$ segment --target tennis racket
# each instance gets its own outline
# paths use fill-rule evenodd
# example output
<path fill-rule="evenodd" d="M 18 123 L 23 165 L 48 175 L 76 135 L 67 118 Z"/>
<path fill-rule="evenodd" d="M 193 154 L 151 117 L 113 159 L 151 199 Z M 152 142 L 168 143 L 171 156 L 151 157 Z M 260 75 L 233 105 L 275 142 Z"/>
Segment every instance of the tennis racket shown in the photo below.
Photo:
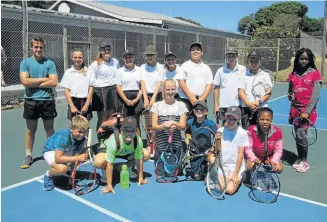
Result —
<path fill-rule="evenodd" d="M 264 157 L 261 162 L 257 167 L 251 177 L 251 191 L 253 195 L 255 201 L 263 203 L 271 203 L 276 202 L 279 195 L 280 189 L 280 181 L 278 176 L 277 173 L 272 170 L 273 167 L 268 159 L 268 133 L 265 133 L 264 142 Z"/>
<path fill-rule="evenodd" d="M 262 69 L 258 74 L 254 75 L 253 80 L 252 88 L 251 92 L 255 100 L 255 101 L 259 101 L 263 97 L 272 93 L 272 89 L 276 80 L 275 72 L 274 74 L 272 71 L 266 69 Z M 255 112 L 255 110 L 251 110 L 251 113 L 249 119 L 253 120 L 253 116 Z"/>
<path fill-rule="evenodd" d="M 218 199 L 224 199 L 224 195 L 226 191 L 227 184 L 227 180 L 225 172 L 222 166 L 221 142 L 221 141 L 222 140 L 217 140 L 216 142 L 216 146 L 214 150 L 214 154 L 215 158 L 214 163 L 209 165 L 208 171 L 206 177 L 206 189 L 207 191 L 213 198 Z"/>
<path fill-rule="evenodd" d="M 88 161 L 84 162 L 79 162 L 75 164 L 74 169 L 71 176 L 72 178 L 72 186 L 74 190 L 76 195 L 83 195 L 92 191 L 96 188 L 97 178 L 97 174 L 96 169 L 93 164 L 93 160 Z M 88 136 L 86 144 L 86 152 L 90 152 L 91 147 L 92 129 L 89 129 Z"/>
<path fill-rule="evenodd" d="M 141 125 L 145 132 L 147 140 L 148 149 L 150 153 L 150 156 L 153 157 L 154 155 L 154 148 L 153 143 L 154 137 L 154 133 L 152 129 L 152 117 L 151 113 L 149 109 L 145 109 L 141 114 L 140 118 L 141 120 Z"/>
<path fill-rule="evenodd" d="M 186 140 L 185 140 L 187 147 L 186 154 L 183 159 L 182 162 L 182 167 L 184 176 L 185 175 L 186 179 L 191 175 L 195 174 L 193 173 L 201 172 L 201 166 L 207 155 L 211 150 L 212 152 L 212 148 L 215 147 L 216 140 L 214 131 L 208 127 L 199 127 L 191 134 L 193 135 L 186 136 Z M 199 159 L 193 162 L 195 163 L 190 163 L 196 159 Z"/>
<path fill-rule="evenodd" d="M 172 148 L 172 145 L 173 133 L 169 131 L 168 144 L 166 148 L 161 154 L 159 157 L 158 161 L 156 162 L 155 173 L 157 178 L 157 182 L 164 183 L 171 183 L 177 180 L 178 157 L 177 156 Z"/>
<path fill-rule="evenodd" d="M 299 145 L 306 146 L 310 146 L 314 144 L 317 140 L 317 130 L 313 123 L 308 119 L 300 117 L 302 113 L 298 106 L 296 100 L 292 100 L 292 105 L 298 112 L 298 113 L 297 117 L 293 120 L 292 127 L 292 135 L 294 139 Z"/>

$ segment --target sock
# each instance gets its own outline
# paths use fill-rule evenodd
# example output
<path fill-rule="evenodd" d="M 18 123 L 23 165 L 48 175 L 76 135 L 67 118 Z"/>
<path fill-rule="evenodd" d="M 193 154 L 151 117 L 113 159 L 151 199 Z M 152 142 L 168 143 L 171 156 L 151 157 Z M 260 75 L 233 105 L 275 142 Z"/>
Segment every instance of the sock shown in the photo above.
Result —
<path fill-rule="evenodd" d="M 26 149 L 26 156 L 32 156 L 32 149 Z"/>
<path fill-rule="evenodd" d="M 46 171 L 45 175 L 49 177 L 49 171 Z"/>
<path fill-rule="evenodd" d="M 102 177 L 101 179 L 104 180 L 106 180 L 106 170 L 101 169 Z"/>

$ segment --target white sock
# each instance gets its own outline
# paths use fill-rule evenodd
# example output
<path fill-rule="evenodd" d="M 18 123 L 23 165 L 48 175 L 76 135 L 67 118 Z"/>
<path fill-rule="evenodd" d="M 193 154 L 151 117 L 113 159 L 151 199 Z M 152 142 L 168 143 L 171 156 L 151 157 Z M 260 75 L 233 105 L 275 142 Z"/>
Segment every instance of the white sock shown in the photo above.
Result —
<path fill-rule="evenodd" d="M 106 180 L 106 170 L 101 169 L 102 177 L 101 179 L 104 180 Z"/>
<path fill-rule="evenodd" d="M 32 156 L 32 149 L 26 149 L 26 156 Z"/>

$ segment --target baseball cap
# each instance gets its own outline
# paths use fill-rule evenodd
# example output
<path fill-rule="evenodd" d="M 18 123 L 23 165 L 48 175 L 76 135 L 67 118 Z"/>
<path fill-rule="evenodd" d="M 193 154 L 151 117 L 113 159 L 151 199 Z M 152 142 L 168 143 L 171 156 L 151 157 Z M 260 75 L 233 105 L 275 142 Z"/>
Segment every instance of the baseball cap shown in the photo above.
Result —
<path fill-rule="evenodd" d="M 250 52 L 248 55 L 248 58 L 256 58 L 261 59 L 261 55 L 259 53 L 252 51 L 254 52 Z"/>
<path fill-rule="evenodd" d="M 230 48 L 226 50 L 225 54 L 238 54 L 237 50 Z"/>
<path fill-rule="evenodd" d="M 169 53 L 168 51 L 165 55 L 165 59 L 166 58 L 170 55 L 172 55 L 176 57 L 177 57 L 174 53 L 169 51 Z"/>
<path fill-rule="evenodd" d="M 99 48 L 105 47 L 106 46 L 110 46 L 111 47 L 112 46 L 112 42 L 109 40 L 104 40 L 99 44 Z"/>
<path fill-rule="evenodd" d="M 225 114 L 225 115 L 229 115 L 233 116 L 237 119 L 240 119 L 241 117 L 241 111 L 239 107 L 237 106 L 230 106 L 227 110 Z"/>
<path fill-rule="evenodd" d="M 147 55 L 157 54 L 156 48 L 152 45 L 148 45 L 145 50 L 144 54 Z"/>
<path fill-rule="evenodd" d="M 202 100 L 198 101 L 194 104 L 194 109 L 196 109 L 198 107 L 203 108 L 207 110 L 208 110 L 208 107 L 206 102 L 204 101 L 200 101 Z"/>
<path fill-rule="evenodd" d="M 123 57 L 127 55 L 134 55 L 133 50 L 127 50 L 123 53 Z"/>
<path fill-rule="evenodd" d="M 191 44 L 189 49 L 190 51 L 192 47 L 196 46 L 200 48 L 202 51 L 202 45 L 200 43 L 196 42 L 195 42 Z"/>
<path fill-rule="evenodd" d="M 137 128 L 137 122 L 135 118 L 131 117 L 125 117 L 127 118 L 123 118 L 125 119 L 123 120 L 121 128 L 122 130 L 126 128 L 133 128 L 135 131 Z"/>

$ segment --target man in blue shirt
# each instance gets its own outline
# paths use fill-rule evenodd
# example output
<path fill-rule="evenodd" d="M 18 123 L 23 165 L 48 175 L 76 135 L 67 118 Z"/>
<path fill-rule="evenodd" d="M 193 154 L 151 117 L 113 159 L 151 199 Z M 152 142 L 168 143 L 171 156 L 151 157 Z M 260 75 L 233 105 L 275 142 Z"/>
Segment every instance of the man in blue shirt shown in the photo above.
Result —
<path fill-rule="evenodd" d="M 26 120 L 27 128 L 25 138 L 25 143 L 26 155 L 21 167 L 23 169 L 29 168 L 32 163 L 32 151 L 39 118 L 43 118 L 43 123 L 47 136 L 50 137 L 54 132 L 53 125 L 54 119 L 57 115 L 54 98 L 54 87 L 57 87 L 58 79 L 56 68 L 54 62 L 44 57 L 44 41 L 42 37 L 34 37 L 31 42 L 31 46 L 32 56 L 23 60 L 20 65 L 20 78 L 21 82 L 25 87 L 25 94 L 24 111 L 23 116 Z"/>
<path fill-rule="evenodd" d="M 199 100 L 194 105 L 193 111 L 196 118 L 189 119 L 187 123 L 187 127 L 185 132 L 186 134 L 186 140 L 192 136 L 194 140 L 196 136 L 199 152 L 201 153 L 207 150 L 212 146 L 211 142 L 212 132 L 207 129 L 198 129 L 201 127 L 206 127 L 211 129 L 215 134 L 217 130 L 217 126 L 214 121 L 207 119 L 208 109 L 206 102 Z M 195 158 L 191 160 L 191 167 L 193 172 L 193 176 L 195 180 L 201 180 L 205 169 L 205 156 L 200 156 L 202 157 Z"/>

